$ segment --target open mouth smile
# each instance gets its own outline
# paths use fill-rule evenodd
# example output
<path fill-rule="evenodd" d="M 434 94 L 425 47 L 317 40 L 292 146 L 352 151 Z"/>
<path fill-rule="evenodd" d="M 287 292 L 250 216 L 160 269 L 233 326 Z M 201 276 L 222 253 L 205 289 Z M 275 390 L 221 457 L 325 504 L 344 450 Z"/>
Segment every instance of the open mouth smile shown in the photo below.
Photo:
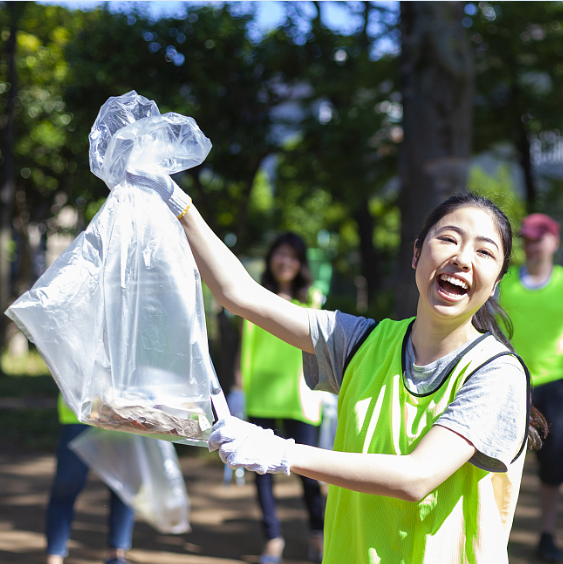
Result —
<path fill-rule="evenodd" d="M 465 295 L 469 290 L 469 285 L 464 281 L 458 278 L 446 273 L 445 273 L 438 276 L 437 282 L 440 290 L 444 294 L 449 297 L 458 298 Z"/>

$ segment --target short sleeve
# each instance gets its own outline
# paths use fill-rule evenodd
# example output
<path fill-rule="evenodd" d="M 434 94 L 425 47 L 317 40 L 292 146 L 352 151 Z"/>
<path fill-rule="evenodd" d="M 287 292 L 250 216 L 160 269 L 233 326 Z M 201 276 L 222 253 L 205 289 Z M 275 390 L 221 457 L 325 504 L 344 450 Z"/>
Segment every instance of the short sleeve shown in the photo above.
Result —
<path fill-rule="evenodd" d="M 338 394 L 346 364 L 349 358 L 373 328 L 376 323 L 372 320 L 343 313 L 339 311 L 329 311 L 308 309 L 310 331 L 315 350 L 315 354 L 303 352 L 303 362 L 305 379 L 309 387 L 316 390 L 327 391 Z"/>
<path fill-rule="evenodd" d="M 524 439 L 527 425 L 527 387 L 526 376 L 520 363 L 513 355 L 504 355 L 490 362 L 473 373 L 460 389 L 455 398 L 435 423 L 453 431 L 464 437 L 474 445 L 477 451 L 469 462 L 486 471 L 505 472 L 518 452 Z"/>

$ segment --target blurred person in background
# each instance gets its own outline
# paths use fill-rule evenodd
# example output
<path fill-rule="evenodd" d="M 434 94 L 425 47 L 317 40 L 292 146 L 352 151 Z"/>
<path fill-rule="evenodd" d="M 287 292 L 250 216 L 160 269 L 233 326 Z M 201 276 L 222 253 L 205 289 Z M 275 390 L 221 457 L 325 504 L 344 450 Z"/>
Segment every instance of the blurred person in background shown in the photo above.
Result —
<path fill-rule="evenodd" d="M 68 445 L 90 426 L 81 423 L 64 400 L 62 394 L 59 394 L 58 403 L 59 420 L 62 427 L 56 454 L 57 464 L 55 477 L 51 489 L 46 515 L 47 559 L 47 564 L 62 564 L 68 553 L 67 543 L 70 538 L 76 498 L 85 487 L 89 468 Z M 108 488 L 110 492 L 108 551 L 108 558 L 105 564 L 128 564 L 124 554 L 131 546 L 135 517 L 134 511 L 124 503 L 114 491 Z"/>
<path fill-rule="evenodd" d="M 555 543 L 553 536 L 560 496 L 560 486 L 563 481 L 563 267 L 554 264 L 554 255 L 559 247 L 559 225 L 553 218 L 541 213 L 534 213 L 523 219 L 520 231 L 526 262 L 522 267 L 511 267 L 499 286 L 501 304 L 511 318 L 514 329 L 512 343 L 516 351 L 523 359 L 530 370 L 533 390 L 533 403 L 545 417 L 549 427 L 549 433 L 541 449 L 537 452 L 540 482 L 541 533 L 538 549 L 539 556 L 546 562 L 563 562 L 563 552 Z"/>
<path fill-rule="evenodd" d="M 304 381 L 302 352 L 249 321 L 243 319 L 240 355 L 240 362 L 236 371 L 237 384 L 244 394 L 247 417 L 251 422 L 302 444 L 316 445 L 318 440 L 318 427 L 321 422 L 321 404 L 323 394 L 309 389 Z M 324 297 L 313 287 L 307 259 L 307 248 L 303 238 L 290 232 L 278 236 L 272 244 L 265 259 L 266 267 L 261 280 L 263 286 L 284 299 L 305 307 L 319 308 Z M 272 474 L 254 474 L 266 542 L 259 564 L 279 564 L 285 543 L 276 509 L 276 502 L 273 490 L 274 483 Z M 324 514 L 324 502 L 319 483 L 315 480 L 301 476 L 304 501 L 309 515 L 310 539 L 309 559 L 313 562 L 322 562 Z"/>

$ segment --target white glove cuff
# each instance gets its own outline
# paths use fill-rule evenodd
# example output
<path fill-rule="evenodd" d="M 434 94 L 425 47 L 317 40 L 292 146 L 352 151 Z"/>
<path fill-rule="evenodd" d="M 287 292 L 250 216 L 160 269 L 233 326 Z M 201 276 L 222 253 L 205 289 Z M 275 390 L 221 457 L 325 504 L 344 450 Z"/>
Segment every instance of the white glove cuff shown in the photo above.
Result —
<path fill-rule="evenodd" d="M 127 172 L 127 178 L 129 182 L 150 188 L 158 192 L 174 214 L 179 219 L 187 212 L 192 202 L 191 198 L 180 188 L 164 170 L 159 167 L 155 167 L 144 169 L 129 169 Z"/>
<path fill-rule="evenodd" d="M 288 477 L 291 473 L 290 462 L 288 456 L 288 450 L 291 446 L 295 445 L 295 439 L 285 439 L 285 443 L 286 448 L 284 450 L 280 463 L 279 467 L 274 470 L 274 472 L 278 472 L 283 473 Z"/>

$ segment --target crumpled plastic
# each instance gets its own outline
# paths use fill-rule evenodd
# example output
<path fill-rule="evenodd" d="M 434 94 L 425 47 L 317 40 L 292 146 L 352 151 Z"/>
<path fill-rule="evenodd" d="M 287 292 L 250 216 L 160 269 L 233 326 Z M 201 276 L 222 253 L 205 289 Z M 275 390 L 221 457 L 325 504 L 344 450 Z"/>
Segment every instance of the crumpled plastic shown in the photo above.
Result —
<path fill-rule="evenodd" d="M 91 428 L 81 434 L 68 445 L 81 459 L 92 470 L 121 498 L 124 503 L 134 509 L 137 514 L 160 532 L 166 534 L 178 534 L 190 531 L 189 516 L 190 502 L 176 452 L 171 443 L 131 434 L 109 432 Z"/>
<path fill-rule="evenodd" d="M 128 167 L 158 165 L 171 174 L 202 162 L 212 146 L 192 118 L 174 114 L 160 115 L 155 103 L 133 92 L 110 98 L 101 109 L 90 134 L 90 159 L 92 171 L 106 182 L 111 191 L 105 203 L 89 225 L 58 258 L 30 290 L 13 303 L 6 313 L 36 346 L 50 370 L 66 401 L 81 422 L 107 429 L 130 432 L 187 444 L 205 446 L 213 420 L 210 398 L 210 381 L 215 374 L 209 354 L 200 276 L 187 240 L 179 223 L 160 196 L 152 190 L 129 184 L 124 175 Z"/>
<path fill-rule="evenodd" d="M 125 180 L 125 171 L 130 168 L 142 168 L 151 164 L 157 164 L 169 174 L 174 174 L 201 164 L 205 159 L 211 148 L 211 143 L 200 130 L 193 118 L 171 112 L 161 115 L 154 101 L 149 100 L 132 91 L 119 97 L 112 97 L 102 106 L 89 135 L 90 148 L 89 159 L 92 173 L 104 181 L 111 190 Z"/>

